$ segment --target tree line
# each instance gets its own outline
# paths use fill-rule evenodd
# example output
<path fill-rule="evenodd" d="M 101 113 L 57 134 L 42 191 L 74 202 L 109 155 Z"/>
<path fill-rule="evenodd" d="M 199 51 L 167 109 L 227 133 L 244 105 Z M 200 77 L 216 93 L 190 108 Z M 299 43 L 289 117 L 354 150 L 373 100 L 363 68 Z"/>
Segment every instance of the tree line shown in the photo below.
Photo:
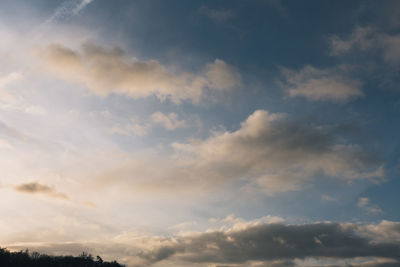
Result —
<path fill-rule="evenodd" d="M 0 266 L 9 267 L 126 267 L 122 265 L 115 261 L 109 262 L 103 261 L 101 257 L 97 255 L 96 259 L 90 254 L 84 252 L 78 256 L 52 256 L 35 252 L 30 253 L 28 250 L 15 252 L 12 252 L 5 248 L 0 248 Z"/>

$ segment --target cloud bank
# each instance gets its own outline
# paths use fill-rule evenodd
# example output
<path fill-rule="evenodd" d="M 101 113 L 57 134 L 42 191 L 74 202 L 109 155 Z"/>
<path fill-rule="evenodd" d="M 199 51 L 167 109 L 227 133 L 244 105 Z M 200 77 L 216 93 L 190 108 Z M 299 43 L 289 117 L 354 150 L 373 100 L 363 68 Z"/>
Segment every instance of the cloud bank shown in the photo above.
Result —
<path fill-rule="evenodd" d="M 151 264 L 172 258 L 188 263 L 243 264 L 253 262 L 263 262 L 268 264 L 269 261 L 313 258 L 349 259 L 359 257 L 375 257 L 392 259 L 399 265 L 400 255 L 400 245 L 399 241 L 378 240 L 379 234 L 372 235 L 365 230 L 369 225 L 365 225 L 333 223 L 321 223 L 301 224 L 300 225 L 266 224 L 251 226 L 239 230 L 213 231 L 195 234 L 188 236 L 178 237 L 166 244 L 148 251 L 143 251 L 139 256 Z M 374 226 L 381 229 L 382 225 Z M 397 230 L 392 231 L 398 235 Z"/>

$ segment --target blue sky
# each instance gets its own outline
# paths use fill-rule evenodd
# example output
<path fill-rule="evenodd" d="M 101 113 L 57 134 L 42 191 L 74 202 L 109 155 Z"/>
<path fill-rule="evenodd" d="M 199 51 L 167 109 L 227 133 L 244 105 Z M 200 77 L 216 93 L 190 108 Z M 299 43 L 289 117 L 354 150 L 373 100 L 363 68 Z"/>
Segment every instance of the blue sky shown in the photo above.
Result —
<path fill-rule="evenodd" d="M 398 138 L 400 109 L 400 6 L 398 1 L 294 1 L 272 0 L 193 1 L 61 0 L 13 1 L 5 0 L 0 3 L 0 164 L 2 171 L 0 187 L 4 200 L 0 207 L 2 245 L 13 249 L 28 249 L 49 253 L 76 254 L 84 250 L 133 266 L 345 266 L 396 266 L 399 262 L 400 240 L 399 189 L 400 149 Z"/>

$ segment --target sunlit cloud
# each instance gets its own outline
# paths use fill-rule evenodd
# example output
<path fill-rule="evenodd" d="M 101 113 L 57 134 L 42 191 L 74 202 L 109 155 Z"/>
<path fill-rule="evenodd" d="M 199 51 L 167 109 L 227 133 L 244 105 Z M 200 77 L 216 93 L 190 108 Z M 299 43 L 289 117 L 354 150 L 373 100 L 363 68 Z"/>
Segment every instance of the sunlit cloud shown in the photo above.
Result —
<path fill-rule="evenodd" d="M 54 73 L 67 80 L 73 82 L 83 83 L 93 92 L 101 96 L 106 96 L 110 94 L 119 94 L 128 96 L 135 99 L 148 97 L 153 95 L 158 97 L 161 100 L 169 99 L 177 104 L 184 100 L 189 100 L 195 103 L 200 101 L 206 89 L 220 91 L 228 91 L 236 87 L 240 86 L 240 75 L 230 66 L 221 60 L 218 60 L 205 66 L 204 70 L 197 74 L 191 72 L 183 71 L 177 72 L 155 60 L 142 61 L 126 55 L 120 48 L 109 49 L 93 44 L 87 44 L 82 47 L 82 51 L 76 51 L 65 47 L 61 45 L 52 45 L 42 50 L 40 54 L 44 59 L 49 71 Z"/>
<path fill-rule="evenodd" d="M 300 190 L 315 177 L 322 174 L 325 176 L 345 182 L 360 180 L 379 182 L 384 178 L 384 168 L 380 161 L 368 152 L 364 151 L 361 145 L 341 142 L 348 130 L 345 126 L 337 125 L 317 125 L 310 121 L 296 121 L 283 114 L 270 113 L 264 110 L 257 110 L 246 119 L 238 130 L 217 132 L 206 139 L 194 139 L 186 143 L 173 142 L 172 146 L 174 153 L 169 156 L 163 156 L 156 151 L 152 153 L 132 158 L 127 162 L 108 170 L 104 169 L 100 180 L 107 184 L 113 181 L 131 184 L 133 190 L 139 190 L 158 192 L 198 192 L 212 190 L 225 184 L 236 181 L 245 181 L 247 189 L 251 191 L 260 191 L 271 195 L 276 193 Z M 153 164 L 157 164 L 157 170 L 154 170 Z"/>

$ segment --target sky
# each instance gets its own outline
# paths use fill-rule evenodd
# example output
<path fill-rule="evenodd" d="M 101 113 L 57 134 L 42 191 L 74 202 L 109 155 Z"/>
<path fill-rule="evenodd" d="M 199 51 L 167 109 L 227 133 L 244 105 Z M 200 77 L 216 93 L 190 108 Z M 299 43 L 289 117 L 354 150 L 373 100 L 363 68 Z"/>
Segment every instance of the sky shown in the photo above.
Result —
<path fill-rule="evenodd" d="M 0 212 L 0 246 L 15 250 L 27 249 L 55 255 L 78 255 L 83 251 L 125 264 L 129 267 L 270 267 L 319 266 L 388 267 L 400 265 L 400 180 L 400 1 L 266 0 L 34 0 L 1 0 L 0 5 Z"/>

